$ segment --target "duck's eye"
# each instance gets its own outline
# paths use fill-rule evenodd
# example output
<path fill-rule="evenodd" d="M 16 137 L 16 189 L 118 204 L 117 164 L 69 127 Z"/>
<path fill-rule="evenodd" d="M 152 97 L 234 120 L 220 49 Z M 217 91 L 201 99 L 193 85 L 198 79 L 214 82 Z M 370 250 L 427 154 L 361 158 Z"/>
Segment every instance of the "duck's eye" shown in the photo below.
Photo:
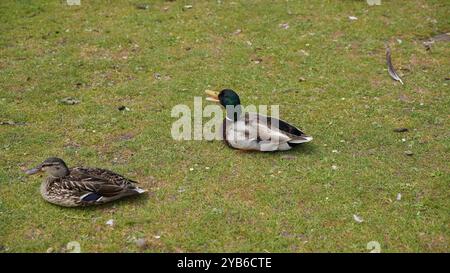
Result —
<path fill-rule="evenodd" d="M 61 169 L 59 168 L 61 167 L 56 167 L 57 170 Z"/>

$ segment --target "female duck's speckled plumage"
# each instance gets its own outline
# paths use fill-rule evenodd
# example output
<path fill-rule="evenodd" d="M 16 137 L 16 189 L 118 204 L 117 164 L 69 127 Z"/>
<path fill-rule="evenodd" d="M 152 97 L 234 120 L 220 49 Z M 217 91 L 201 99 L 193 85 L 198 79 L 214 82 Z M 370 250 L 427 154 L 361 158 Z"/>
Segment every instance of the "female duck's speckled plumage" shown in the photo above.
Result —
<path fill-rule="evenodd" d="M 40 191 L 43 198 L 47 201 L 54 204 L 67 207 L 87 206 L 101 204 L 109 202 L 128 196 L 137 195 L 146 191 L 135 186 L 135 181 L 128 179 L 121 175 L 108 170 L 97 168 L 77 167 L 68 169 L 56 176 L 54 172 L 58 170 L 64 169 L 65 164 L 62 160 L 55 158 L 50 158 L 45 161 L 35 169 L 28 171 L 29 175 L 35 173 L 41 170 L 47 171 L 50 175 L 41 185 Z"/>

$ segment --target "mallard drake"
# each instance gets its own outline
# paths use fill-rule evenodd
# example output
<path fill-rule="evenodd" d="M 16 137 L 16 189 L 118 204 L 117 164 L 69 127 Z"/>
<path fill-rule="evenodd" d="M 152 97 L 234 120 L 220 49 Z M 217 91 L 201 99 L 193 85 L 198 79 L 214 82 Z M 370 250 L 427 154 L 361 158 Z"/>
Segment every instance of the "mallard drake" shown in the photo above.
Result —
<path fill-rule="evenodd" d="M 246 150 L 267 151 L 282 151 L 291 149 L 293 146 L 311 141 L 314 138 L 306 135 L 296 127 L 282 120 L 276 118 L 255 113 L 242 113 L 242 109 L 239 97 L 236 92 L 230 89 L 225 89 L 220 92 L 209 90 L 204 91 L 208 96 L 207 100 L 219 103 L 226 108 L 226 117 L 223 123 L 223 138 L 228 145 L 236 149 Z"/>
<path fill-rule="evenodd" d="M 48 175 L 47 179 L 41 184 L 40 191 L 43 198 L 47 201 L 54 204 L 66 207 L 88 206 L 107 203 L 127 196 L 138 195 L 147 191 L 133 185 L 137 182 L 128 179 L 121 175 L 108 170 L 98 168 L 80 167 L 68 168 L 66 164 L 62 159 L 54 157 L 50 157 L 36 167 L 25 172 L 29 175 L 35 174 L 41 171 L 45 171 Z"/>

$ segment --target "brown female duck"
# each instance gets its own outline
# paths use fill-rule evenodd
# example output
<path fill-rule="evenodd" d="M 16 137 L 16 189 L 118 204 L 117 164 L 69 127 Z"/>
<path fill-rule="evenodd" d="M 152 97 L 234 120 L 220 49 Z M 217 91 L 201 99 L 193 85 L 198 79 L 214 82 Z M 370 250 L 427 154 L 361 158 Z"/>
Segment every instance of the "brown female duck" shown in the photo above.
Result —
<path fill-rule="evenodd" d="M 44 170 L 48 175 L 47 179 L 41 184 L 40 191 L 43 198 L 47 201 L 54 204 L 66 207 L 71 207 L 86 206 L 102 204 L 116 200 L 124 197 L 136 195 L 146 192 L 146 191 L 136 186 L 134 181 L 128 179 L 121 175 L 108 170 L 98 168 L 80 167 L 68 168 L 65 162 L 59 158 L 52 157 L 45 160 L 35 168 L 26 171 L 27 174 L 31 175 Z"/>

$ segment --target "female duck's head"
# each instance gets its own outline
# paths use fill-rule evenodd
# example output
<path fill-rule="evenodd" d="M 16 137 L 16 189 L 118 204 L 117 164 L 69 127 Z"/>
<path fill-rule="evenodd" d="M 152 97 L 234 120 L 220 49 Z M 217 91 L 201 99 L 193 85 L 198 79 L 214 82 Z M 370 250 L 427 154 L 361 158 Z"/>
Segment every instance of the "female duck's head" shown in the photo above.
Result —
<path fill-rule="evenodd" d="M 32 169 L 26 171 L 26 174 L 30 175 L 35 174 L 41 171 L 44 171 L 51 176 L 59 178 L 62 177 L 69 175 L 70 172 L 67 166 L 63 160 L 59 158 L 54 157 L 50 157 L 36 167 Z"/>
<path fill-rule="evenodd" d="M 227 112 L 227 118 L 230 119 L 235 120 L 239 118 L 241 114 L 241 104 L 240 99 L 237 93 L 234 91 L 230 89 L 224 89 L 220 92 L 216 92 L 211 90 L 206 90 L 205 92 L 208 96 L 207 100 L 219 103 L 226 108 Z"/>

